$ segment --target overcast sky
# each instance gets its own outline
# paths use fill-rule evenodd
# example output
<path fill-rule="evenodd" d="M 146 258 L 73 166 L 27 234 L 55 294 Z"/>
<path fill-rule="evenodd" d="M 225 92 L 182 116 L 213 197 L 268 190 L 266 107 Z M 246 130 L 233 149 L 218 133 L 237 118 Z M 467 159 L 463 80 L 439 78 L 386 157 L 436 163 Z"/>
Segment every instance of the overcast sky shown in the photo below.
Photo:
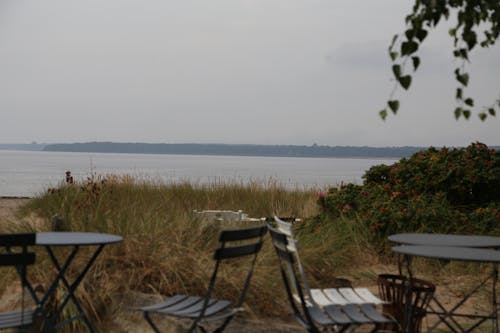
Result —
<path fill-rule="evenodd" d="M 396 117 L 391 116 L 383 123 L 377 112 L 383 108 L 393 86 L 387 49 L 392 36 L 404 30 L 404 18 L 412 6 L 412 0 L 43 0 L 0 0 L 0 143 L 112 141 L 125 142 L 291 144 L 395 146 L 463 146 L 478 140 L 489 145 L 500 145 L 500 117 L 492 118 L 483 123 L 474 115 L 470 121 L 455 121 L 453 114 L 456 83 L 453 75 L 452 42 L 446 33 L 452 23 L 444 22 L 426 40 L 421 53 L 422 63 L 409 92 L 398 91 L 402 109 Z M 491 104 L 500 94 L 500 45 L 489 49 L 475 51 L 469 68 L 471 79 L 469 92 L 479 106 Z"/>

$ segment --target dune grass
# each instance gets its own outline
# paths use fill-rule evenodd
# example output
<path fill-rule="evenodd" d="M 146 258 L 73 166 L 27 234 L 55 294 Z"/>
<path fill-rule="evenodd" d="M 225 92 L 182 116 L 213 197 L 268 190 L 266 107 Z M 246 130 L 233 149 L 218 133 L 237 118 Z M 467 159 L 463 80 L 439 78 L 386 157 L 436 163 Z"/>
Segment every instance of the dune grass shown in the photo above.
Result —
<path fill-rule="evenodd" d="M 87 313 L 98 328 L 105 332 L 108 320 L 118 313 L 122 313 L 134 302 L 123 304 L 116 301 L 123 295 L 151 294 L 167 296 L 178 293 L 203 294 L 213 269 L 212 255 L 217 243 L 217 236 L 221 229 L 242 227 L 242 224 L 200 220 L 192 210 L 215 209 L 242 210 L 252 217 L 279 215 L 300 217 L 304 221 L 294 224 L 301 251 L 301 255 L 312 286 L 331 287 L 336 277 L 348 277 L 356 283 L 356 279 L 375 279 L 377 273 L 370 270 L 374 263 L 394 263 L 387 253 L 375 248 L 373 234 L 360 219 L 332 218 L 319 212 L 317 202 L 318 194 L 316 189 L 288 189 L 275 182 L 243 184 L 237 182 L 204 184 L 180 183 L 165 184 L 139 180 L 129 177 L 106 176 L 92 178 L 87 181 L 70 185 L 64 184 L 32 199 L 19 209 L 18 218 L 1 222 L 0 232 L 43 231 L 51 230 L 53 217 L 58 216 L 64 222 L 56 227 L 60 230 L 100 232 L 121 235 L 125 240 L 121 243 L 107 246 L 87 275 L 77 292 Z M 258 260 L 247 299 L 247 316 L 262 319 L 276 318 L 289 319 L 290 310 L 277 266 L 277 258 L 267 238 Z M 466 265 L 455 263 L 422 260 L 413 262 L 417 271 L 427 273 L 422 277 L 448 285 L 450 275 L 456 277 L 453 282 L 465 290 L 477 282 L 472 278 L 487 276 L 490 268 L 486 265 Z M 29 270 L 31 281 L 37 286 L 46 286 L 55 273 L 43 249 L 37 249 L 37 264 Z M 235 295 L 242 277 L 237 263 L 223 268 L 219 297 L 230 299 Z M 90 254 L 89 249 L 83 247 L 69 271 L 69 276 L 75 276 Z M 11 287 L 16 276 L 11 272 L 0 280 L 0 293 Z M 65 331 L 70 332 L 85 331 L 78 320 Z M 75 310 L 71 305 L 64 315 L 67 319 Z M 64 255 L 65 249 L 58 249 L 59 255 Z M 63 295 L 65 289 L 59 289 L 59 295 Z M 485 299 L 491 297 L 486 290 Z"/>
<path fill-rule="evenodd" d="M 51 230 L 51 220 L 56 214 L 65 222 L 58 227 L 63 230 L 100 232 L 121 235 L 125 239 L 122 243 L 108 246 L 87 275 L 79 291 L 79 296 L 83 301 L 87 311 L 97 323 L 115 310 L 111 304 L 113 295 L 134 292 L 167 295 L 178 293 L 200 294 L 204 292 L 213 267 L 212 253 L 217 244 L 217 235 L 222 228 L 232 228 L 240 226 L 234 224 L 202 221 L 193 214 L 193 210 L 212 209 L 242 210 L 252 217 L 279 215 L 300 217 L 307 220 L 297 225 L 297 234 L 302 246 L 304 260 L 311 275 L 312 282 L 329 282 L 346 267 L 351 265 L 356 260 L 367 260 L 359 257 L 360 247 L 367 246 L 364 233 L 353 225 L 316 222 L 308 224 L 307 219 L 318 214 L 316 202 L 318 191 L 306 189 L 288 189 L 274 182 L 245 184 L 233 183 L 214 183 L 206 185 L 183 183 L 165 184 L 141 181 L 128 177 L 107 176 L 94 178 L 82 183 L 61 186 L 31 200 L 20 209 L 20 222 L 3 225 L 1 231 Z M 285 317 L 290 312 L 273 250 L 268 239 L 258 259 L 247 301 L 250 315 L 257 317 Z M 237 265 L 223 270 L 222 275 L 223 292 L 218 297 L 230 298 L 234 294 L 242 275 L 234 273 Z M 43 264 L 46 259 L 40 252 L 39 260 L 43 262 L 31 271 L 32 280 L 45 284 L 54 272 L 39 267 L 50 267 L 50 263 Z M 42 219 L 34 224 L 32 219 L 22 219 L 33 214 Z M 80 257 L 75 260 L 75 267 L 81 265 L 84 260 Z M 82 249 L 82 256 L 89 255 L 88 249 Z"/>

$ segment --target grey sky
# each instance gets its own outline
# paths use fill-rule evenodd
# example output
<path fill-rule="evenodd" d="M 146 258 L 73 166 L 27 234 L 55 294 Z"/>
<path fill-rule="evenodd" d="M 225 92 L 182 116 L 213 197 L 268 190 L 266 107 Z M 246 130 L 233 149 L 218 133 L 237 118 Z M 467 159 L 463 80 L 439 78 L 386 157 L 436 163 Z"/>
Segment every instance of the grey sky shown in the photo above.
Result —
<path fill-rule="evenodd" d="M 92 0 L 79 1 L 57 0 L 0 0 L 0 143 L 110 141 L 122 142 L 299 144 L 395 146 L 410 145 L 466 145 L 473 141 L 481 141 L 489 145 L 500 145 L 499 117 L 481 123 L 475 115 L 470 121 L 455 121 L 453 116 L 455 83 L 452 73 L 455 64 L 451 57 L 452 44 L 446 33 L 451 23 L 445 22 L 429 36 L 422 51 L 422 65 L 414 80 L 411 92 L 398 92 L 402 104 L 399 115 L 384 122 L 377 116 L 392 88 L 387 47 L 393 35 L 404 29 L 404 18 L 413 3 L 409 0 Z M 472 76 L 469 92 L 479 105 L 491 104 L 500 92 L 500 45 L 493 48 L 475 51 L 469 70 Z"/>

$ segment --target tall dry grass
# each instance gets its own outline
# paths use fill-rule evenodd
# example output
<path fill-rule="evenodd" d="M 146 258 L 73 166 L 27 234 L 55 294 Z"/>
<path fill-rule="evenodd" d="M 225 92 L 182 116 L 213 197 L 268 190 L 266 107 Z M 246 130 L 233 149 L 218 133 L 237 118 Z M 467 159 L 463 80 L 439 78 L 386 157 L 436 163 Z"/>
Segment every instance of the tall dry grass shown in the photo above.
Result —
<path fill-rule="evenodd" d="M 178 293 L 201 294 L 205 291 L 213 266 L 212 254 L 217 244 L 217 235 L 221 229 L 239 227 L 235 224 L 203 221 L 192 214 L 193 210 L 212 209 L 242 210 L 250 216 L 255 217 L 278 215 L 299 217 L 305 219 L 318 214 L 316 202 L 317 194 L 315 190 L 301 189 L 290 190 L 274 182 L 245 184 L 233 183 L 214 183 L 207 185 L 184 183 L 165 184 L 141 181 L 128 177 L 107 176 L 94 178 L 82 183 L 63 185 L 29 201 L 19 212 L 24 216 L 35 214 L 43 219 L 42 225 L 28 222 L 5 225 L 3 231 L 50 230 L 52 217 L 57 214 L 65 221 L 61 228 L 65 230 L 99 232 L 121 235 L 124 239 L 123 243 L 107 246 L 87 276 L 78 292 L 85 304 L 86 310 L 98 322 L 115 310 L 112 305 L 112 295 L 134 292 L 168 295 Z M 346 267 L 351 265 L 366 244 L 364 233 L 354 225 L 328 223 L 324 221 L 301 222 L 297 227 L 304 262 L 311 273 L 312 282 L 329 282 Z M 247 301 L 250 314 L 258 317 L 285 316 L 290 312 L 273 250 L 268 239 L 258 259 Z M 222 271 L 222 291 L 218 296 L 228 298 L 232 296 L 242 278 L 235 264 Z M 40 253 L 39 262 L 31 272 L 31 279 L 43 285 L 54 274 L 47 259 Z M 70 274 L 74 275 L 89 254 L 88 249 L 82 248 L 82 257 L 77 258 Z"/>

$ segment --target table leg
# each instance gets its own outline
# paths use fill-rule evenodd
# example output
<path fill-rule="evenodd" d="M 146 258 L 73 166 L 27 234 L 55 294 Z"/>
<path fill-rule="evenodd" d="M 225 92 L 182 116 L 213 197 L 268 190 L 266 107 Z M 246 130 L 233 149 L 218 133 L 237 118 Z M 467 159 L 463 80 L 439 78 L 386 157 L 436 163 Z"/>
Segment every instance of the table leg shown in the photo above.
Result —
<path fill-rule="evenodd" d="M 411 281 L 413 277 L 413 274 L 411 266 L 411 257 L 406 255 L 405 254 L 404 259 L 407 267 L 408 277 L 407 281 L 405 282 L 405 286 L 404 297 L 405 307 L 404 324 L 403 331 L 407 333 L 412 333 L 411 321 L 412 323 L 411 294 Z"/>
<path fill-rule="evenodd" d="M 78 245 L 74 247 L 70 254 L 62 264 L 58 260 L 50 246 L 45 247 L 54 265 L 58 272 L 56 277 L 52 283 L 42 301 L 42 304 L 46 304 L 48 297 L 54 293 L 60 280 L 67 290 L 67 294 L 56 310 L 54 316 L 49 322 L 55 331 L 54 319 L 59 317 L 70 299 L 77 308 L 79 313 L 78 316 L 73 317 L 62 323 L 59 325 L 64 325 L 74 320 L 78 317 L 81 317 L 90 332 L 95 332 L 89 320 L 85 314 L 78 300 L 74 294 L 86 274 L 104 247 L 104 245 L 99 245 L 90 259 L 73 282 L 69 283 L 65 276 L 68 268 L 75 257 L 79 249 Z"/>
<path fill-rule="evenodd" d="M 468 299 L 487 283 L 490 278 L 489 276 L 468 293 L 464 295 L 461 301 L 454 305 L 451 309 L 447 310 L 434 295 L 432 301 L 439 307 L 438 312 L 431 307 L 431 311 L 428 311 L 429 314 L 437 315 L 438 321 L 428 328 L 429 333 L 442 323 L 447 325 L 451 332 L 462 332 L 464 333 L 471 332 L 484 322 L 490 319 L 493 321 L 492 326 L 492 331 L 498 333 L 498 309 L 496 297 L 496 286 L 498 279 L 498 274 L 497 267 L 495 264 L 491 278 L 492 280 L 492 309 L 490 314 L 486 315 L 460 314 L 455 313 Z M 475 318 L 479 320 L 471 326 L 465 329 L 458 322 L 454 317 L 464 317 L 472 319 Z"/>
<path fill-rule="evenodd" d="M 456 320 L 452 317 L 443 305 L 439 301 L 434 295 L 431 300 L 431 302 L 434 302 L 438 306 L 440 310 L 438 311 L 434 310 L 432 306 L 432 304 L 429 304 L 431 311 L 428 311 L 428 313 L 436 315 L 438 317 L 438 321 L 432 326 L 427 329 L 427 332 L 432 332 L 441 322 L 445 324 L 450 330 L 450 332 L 454 332 L 454 333 L 458 332 L 453 325 L 446 320 L 448 317 L 454 325 L 455 324 L 457 327 L 461 327 L 460 326 Z"/>
<path fill-rule="evenodd" d="M 400 254 L 398 254 L 398 260 L 397 258 L 398 264 L 398 272 L 400 276 L 403 276 L 402 269 L 403 266 L 404 256 Z"/>
<path fill-rule="evenodd" d="M 498 316 L 498 305 L 496 295 L 496 287 L 498 280 L 498 265 L 494 264 L 493 270 L 492 295 L 492 311 L 493 319 L 492 332 L 499 333 Z"/>

